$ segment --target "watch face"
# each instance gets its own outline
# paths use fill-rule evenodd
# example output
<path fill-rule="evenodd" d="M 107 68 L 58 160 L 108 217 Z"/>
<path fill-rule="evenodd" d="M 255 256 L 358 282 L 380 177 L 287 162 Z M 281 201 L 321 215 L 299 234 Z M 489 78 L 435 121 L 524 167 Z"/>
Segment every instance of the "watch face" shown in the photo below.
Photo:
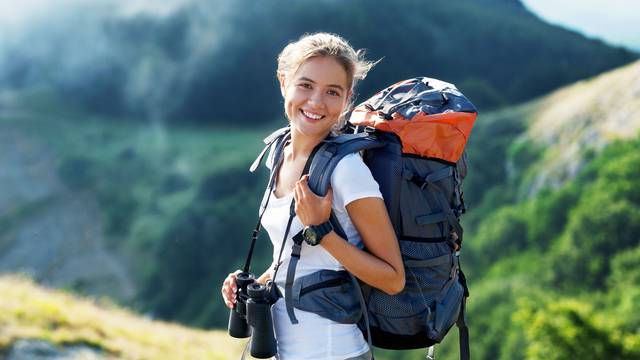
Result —
<path fill-rule="evenodd" d="M 306 227 L 303 232 L 303 235 L 306 242 L 311 245 L 315 245 L 317 242 L 317 235 L 313 229 L 309 227 Z"/>

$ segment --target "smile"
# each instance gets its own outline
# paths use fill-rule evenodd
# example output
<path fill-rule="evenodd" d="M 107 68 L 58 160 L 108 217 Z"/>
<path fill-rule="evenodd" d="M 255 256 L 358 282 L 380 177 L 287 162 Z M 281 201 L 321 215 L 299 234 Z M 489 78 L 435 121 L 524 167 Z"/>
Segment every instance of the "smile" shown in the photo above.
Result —
<path fill-rule="evenodd" d="M 325 117 L 324 115 L 320 115 L 307 112 L 301 109 L 300 112 L 306 117 L 311 118 L 309 119 L 319 120 Z"/>

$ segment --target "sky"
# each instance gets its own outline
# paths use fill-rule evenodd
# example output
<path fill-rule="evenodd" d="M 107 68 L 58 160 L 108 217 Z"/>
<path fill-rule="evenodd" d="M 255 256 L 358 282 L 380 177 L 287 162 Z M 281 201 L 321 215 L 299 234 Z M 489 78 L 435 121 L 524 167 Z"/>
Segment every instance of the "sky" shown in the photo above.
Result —
<path fill-rule="evenodd" d="M 602 39 L 611 44 L 622 45 L 640 52 L 640 0 L 521 0 L 530 10 L 548 22 L 578 31 L 590 37 Z"/>
<path fill-rule="evenodd" d="M 612 44 L 621 45 L 640 51 L 640 0 L 521 0 L 528 8 L 546 21 L 581 32 L 590 37 L 599 38 Z M 53 10 L 62 10 L 66 7 L 93 4 L 97 7 L 108 6 L 116 7 L 120 12 L 150 12 L 160 15 L 170 12 L 188 0 L 129 0 L 125 1 L 107 0 L 59 0 L 55 1 L 45 0 L 0 0 L 0 31 L 9 29 L 15 30 L 28 25 L 31 21 L 45 17 Z"/>

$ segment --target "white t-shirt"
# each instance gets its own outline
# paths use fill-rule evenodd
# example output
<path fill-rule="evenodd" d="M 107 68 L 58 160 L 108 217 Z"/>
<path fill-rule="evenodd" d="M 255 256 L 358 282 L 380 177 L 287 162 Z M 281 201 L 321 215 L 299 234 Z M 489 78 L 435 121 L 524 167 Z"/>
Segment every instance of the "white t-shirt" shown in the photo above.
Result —
<path fill-rule="evenodd" d="M 365 353 L 369 348 L 356 324 L 341 324 L 322 317 L 314 313 L 294 309 L 298 324 L 291 324 L 286 309 L 284 298 L 280 298 L 272 308 L 272 314 L 278 349 L 278 358 L 284 360 L 314 359 L 331 360 L 341 360 Z M 344 157 L 337 165 L 331 177 L 331 186 L 333 190 L 332 208 L 347 236 L 350 243 L 362 248 L 362 241 L 344 206 L 355 200 L 368 197 L 382 198 L 378 185 L 358 154 L 351 154 Z M 273 243 L 273 264 L 277 261 L 288 219 L 290 204 L 293 198 L 293 192 L 278 199 L 272 191 L 262 222 Z M 303 243 L 300 257 L 295 274 L 296 279 L 322 269 L 343 270 L 343 266 L 328 252 L 321 246 L 313 246 Z M 277 274 L 276 283 L 284 295 L 284 285 L 293 243 L 292 237 L 304 228 L 296 216 L 290 229 L 282 256 L 282 263 Z"/>

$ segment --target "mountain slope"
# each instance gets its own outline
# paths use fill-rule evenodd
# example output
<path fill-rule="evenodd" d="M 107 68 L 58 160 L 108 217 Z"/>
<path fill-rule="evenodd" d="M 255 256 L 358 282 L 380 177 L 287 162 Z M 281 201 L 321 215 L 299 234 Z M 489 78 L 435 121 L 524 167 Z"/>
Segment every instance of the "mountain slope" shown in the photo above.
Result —
<path fill-rule="evenodd" d="M 210 0 L 180 1 L 162 15 L 113 6 L 113 11 L 100 11 L 89 4 L 75 6 L 56 12 L 0 45 L 0 85 L 9 90 L 46 88 L 93 113 L 157 119 L 175 122 L 223 123 L 229 119 L 249 126 L 282 116 L 281 100 L 275 76 L 276 56 L 286 44 L 309 32 L 324 31 L 335 32 L 347 38 L 355 47 L 368 49 L 370 59 L 382 59 L 358 90 L 362 99 L 403 78 L 431 76 L 453 82 L 483 110 L 523 102 L 562 86 L 633 61 L 639 55 L 621 48 L 616 48 L 544 22 L 528 11 L 516 0 L 487 0 L 429 1 L 413 0 L 372 2 L 364 0 L 340 1 L 333 0 L 284 2 L 274 0 L 252 1 Z M 0 88 L 0 109 L 4 97 Z"/>
<path fill-rule="evenodd" d="M 539 103 L 537 111 L 532 115 L 533 121 L 522 140 L 546 149 L 540 161 L 542 162 L 538 173 L 531 185 L 530 193 L 534 193 L 543 187 L 548 185 L 557 187 L 563 180 L 573 178 L 584 164 L 584 158 L 588 151 L 599 151 L 614 139 L 628 139 L 636 137 L 640 130 L 640 61 L 564 88 L 544 97 Z"/>
<path fill-rule="evenodd" d="M 139 360 L 214 359 L 229 359 L 238 357 L 242 352 L 243 341 L 231 339 L 224 331 L 208 331 L 194 330 L 173 324 L 151 320 L 124 310 L 106 302 L 78 298 L 62 292 L 39 287 L 26 277 L 2 276 L 0 280 L 0 348 L 0 359 L 4 353 L 8 360 L 25 356 L 25 339 L 45 341 L 65 359 L 83 355 L 82 359 L 134 359 Z M 83 350 L 68 351 L 74 347 Z"/>
<path fill-rule="evenodd" d="M 614 140 L 635 138 L 640 130 L 640 61 L 625 66 L 562 88 L 550 94 L 524 104 L 480 116 L 471 135 L 468 148 L 471 170 L 467 184 L 468 196 L 472 206 L 488 206 L 533 196 L 545 188 L 556 189 L 576 175 L 597 153 Z M 481 202 L 485 197 L 493 197 L 495 201 Z"/>

